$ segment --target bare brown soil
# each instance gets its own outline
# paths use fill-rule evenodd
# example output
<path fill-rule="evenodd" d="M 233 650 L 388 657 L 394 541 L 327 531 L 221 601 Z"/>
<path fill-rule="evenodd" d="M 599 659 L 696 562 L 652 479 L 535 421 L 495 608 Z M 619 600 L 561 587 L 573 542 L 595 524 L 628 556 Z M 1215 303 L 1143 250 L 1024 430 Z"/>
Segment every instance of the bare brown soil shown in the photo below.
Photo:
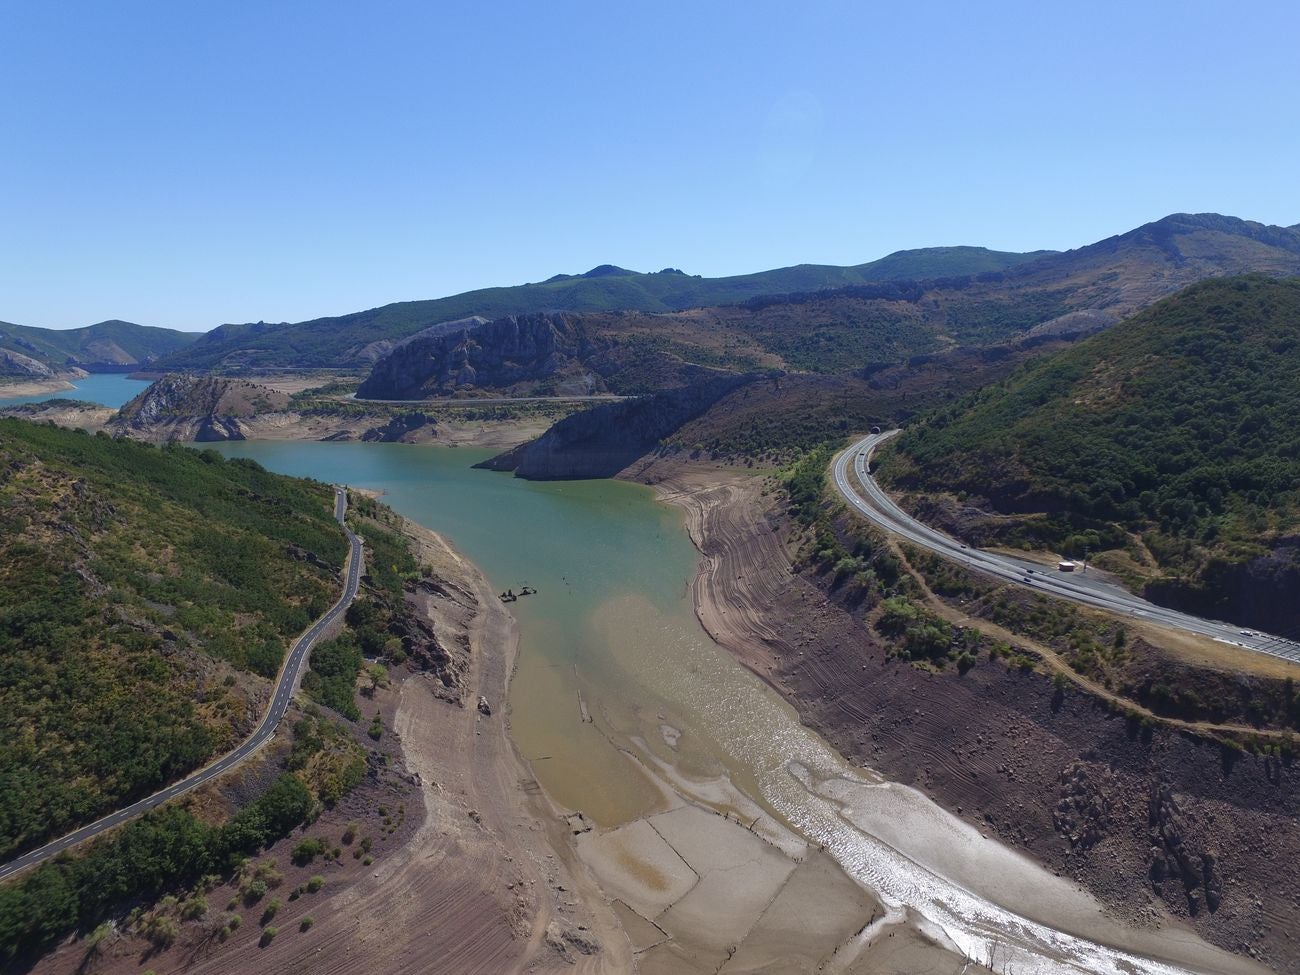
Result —
<path fill-rule="evenodd" d="M 1300 794 L 1294 770 L 1279 759 L 1227 750 L 1206 737 L 1130 721 L 1096 697 L 1074 688 L 1059 694 L 1046 675 L 982 658 L 968 673 L 929 670 L 889 657 L 872 633 L 813 579 L 790 569 L 800 533 L 762 488 L 762 479 L 713 469 L 701 471 L 668 458 L 636 469 L 637 478 L 658 484 L 664 498 L 683 507 L 704 563 L 694 585 L 698 617 L 711 636 L 791 701 L 805 721 L 849 759 L 923 791 L 973 824 L 1090 890 L 1115 915 L 1134 925 L 1190 924 L 1207 940 L 1289 972 L 1300 968 L 1300 883 L 1292 867 L 1300 853 Z"/>

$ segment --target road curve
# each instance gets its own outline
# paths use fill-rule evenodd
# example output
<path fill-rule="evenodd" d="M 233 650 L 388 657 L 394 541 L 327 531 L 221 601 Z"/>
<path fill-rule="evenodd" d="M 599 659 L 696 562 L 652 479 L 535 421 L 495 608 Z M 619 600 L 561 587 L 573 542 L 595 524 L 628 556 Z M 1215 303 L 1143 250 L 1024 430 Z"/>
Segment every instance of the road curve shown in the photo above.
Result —
<path fill-rule="evenodd" d="M 345 524 L 347 501 L 346 489 L 335 487 L 334 515 L 346 534 L 350 549 L 345 571 L 344 590 L 338 601 L 306 631 L 294 643 L 277 679 L 271 704 L 256 730 L 237 748 L 187 777 L 151 795 L 0 866 L 0 882 L 30 867 L 35 866 L 88 839 L 122 824 L 223 774 L 242 763 L 271 738 L 286 713 L 308 659 L 312 647 L 321 634 L 345 612 L 357 592 L 362 570 L 362 542 Z"/>
<path fill-rule="evenodd" d="M 1218 621 L 1203 619 L 1159 606 L 1089 575 L 1065 574 L 1011 557 L 970 548 L 912 518 L 891 499 L 869 473 L 869 464 L 874 448 L 902 431 L 893 430 L 864 437 L 836 457 L 831 468 L 836 491 L 859 513 L 881 527 L 935 553 L 985 575 L 1083 605 L 1216 639 L 1225 643 L 1300 663 L 1300 644 L 1290 640 Z"/>

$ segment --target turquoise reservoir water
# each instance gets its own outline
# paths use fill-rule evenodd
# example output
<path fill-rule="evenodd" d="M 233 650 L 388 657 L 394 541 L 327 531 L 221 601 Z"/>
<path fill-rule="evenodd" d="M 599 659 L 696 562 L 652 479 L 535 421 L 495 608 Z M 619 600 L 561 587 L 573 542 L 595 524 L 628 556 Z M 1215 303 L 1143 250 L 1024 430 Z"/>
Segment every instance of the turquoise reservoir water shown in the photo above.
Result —
<path fill-rule="evenodd" d="M 149 381 L 129 379 L 125 375 L 104 373 L 90 375 L 73 383 L 75 389 L 24 396 L 4 396 L 5 387 L 0 385 L 0 407 L 42 402 L 55 398 L 83 400 L 116 409 L 132 399 L 150 385 Z"/>
<path fill-rule="evenodd" d="M 653 731 L 668 704 L 630 675 L 652 649 L 694 642 L 703 636 L 695 619 L 689 587 L 697 555 L 676 510 L 656 503 L 649 488 L 617 481 L 533 482 L 471 467 L 494 451 L 387 444 L 288 442 L 237 442 L 212 445 L 228 456 L 251 457 L 274 471 L 384 491 L 383 501 L 405 516 L 444 535 L 483 570 L 497 591 L 531 585 L 540 591 L 509 606 L 521 626 L 521 651 L 512 692 L 512 726 L 524 755 L 535 760 L 539 778 L 557 801 L 610 825 L 641 815 L 661 800 L 661 794 L 609 739 L 615 731 Z M 599 718 L 594 724 L 580 721 L 579 692 Z M 646 709 L 644 722 L 631 712 Z"/>
<path fill-rule="evenodd" d="M 386 502 L 406 517 L 442 533 L 484 570 L 497 590 L 534 584 L 540 592 L 509 605 L 520 624 L 520 653 L 511 692 L 511 733 L 549 796 L 562 807 L 582 810 L 600 826 L 617 826 L 665 806 L 669 791 L 755 824 L 770 815 L 822 849 L 901 917 L 903 907 L 938 931 L 970 959 L 998 955 L 1001 970 L 1030 975 L 1082 972 L 1127 975 L 1234 970 L 1186 931 L 1135 933 L 1111 922 L 1068 882 L 1052 876 L 938 808 L 920 793 L 883 782 L 869 770 L 852 768 L 800 722 L 794 711 L 708 639 L 695 619 L 689 585 L 697 557 L 676 510 L 656 503 L 646 487 L 611 481 L 536 483 L 471 468 L 487 451 L 387 444 L 239 443 L 215 445 L 226 455 L 252 457 L 274 471 L 383 490 Z M 1147 952 L 1196 960 L 1189 968 L 1167 965 L 1125 950 L 1137 943 Z M 592 716 L 582 721 L 578 694 Z"/>

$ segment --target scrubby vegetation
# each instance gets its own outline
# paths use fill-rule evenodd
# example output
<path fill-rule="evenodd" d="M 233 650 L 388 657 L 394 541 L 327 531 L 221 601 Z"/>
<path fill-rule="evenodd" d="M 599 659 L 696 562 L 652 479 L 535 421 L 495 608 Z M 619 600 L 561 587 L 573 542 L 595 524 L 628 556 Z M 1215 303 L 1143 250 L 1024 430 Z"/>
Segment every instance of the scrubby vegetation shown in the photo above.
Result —
<path fill-rule="evenodd" d="M 354 700 L 357 678 L 363 659 L 352 634 L 346 632 L 338 637 L 318 643 L 311 651 L 310 668 L 303 678 L 301 689 L 321 703 L 354 721 L 361 716 Z"/>
<path fill-rule="evenodd" d="M 1236 723 L 1274 731 L 1300 730 L 1300 698 L 1292 681 L 1260 676 L 1244 677 L 1230 672 L 1190 665 L 1150 645 L 1125 622 L 1083 610 L 1068 602 L 1003 584 L 968 571 L 933 554 L 906 545 L 905 554 L 911 566 L 922 574 L 931 590 L 970 617 L 986 620 L 1054 652 L 1071 671 L 1160 717 L 1196 722 Z M 1021 658 L 1033 666 L 1036 658 L 986 640 L 991 655 L 1007 657 L 1014 667 Z M 1055 689 L 1062 693 L 1071 681 L 1059 670 L 1055 676 Z"/>
<path fill-rule="evenodd" d="M 316 801 L 298 777 L 287 773 L 276 780 L 268 791 L 220 827 L 209 826 L 181 807 L 167 805 L 93 844 L 82 857 L 60 857 L 14 883 L 0 888 L 0 959 L 10 961 L 42 953 L 75 928 L 90 930 L 114 908 L 133 898 L 153 896 L 216 871 L 237 869 L 240 859 L 284 835 L 311 816 Z M 158 913 L 157 935 L 165 937 L 176 922 Z M 264 894 L 268 881 L 264 878 L 250 881 L 262 886 Z"/>
<path fill-rule="evenodd" d="M 418 568 L 404 536 L 387 526 L 400 527 L 400 516 L 369 498 L 356 495 L 350 509 L 355 528 L 364 536 L 369 555 L 368 574 L 374 589 L 360 593 L 344 615 L 348 627 L 338 636 L 315 645 L 312 651 L 309 671 L 303 676 L 302 689 L 314 699 L 355 722 L 362 717 L 355 698 L 358 679 L 365 667 L 369 693 L 386 681 L 387 671 L 381 664 L 365 665 L 365 658 L 385 659 L 398 664 L 406 659 L 399 634 L 406 613 L 405 588 L 407 581 L 418 577 Z M 371 738 L 378 738 L 371 723 Z"/>
<path fill-rule="evenodd" d="M 286 766 L 300 775 L 326 805 L 331 805 L 363 780 L 366 769 L 365 752 L 344 727 L 327 719 L 312 706 L 294 726 L 294 743 Z M 306 841 L 293 851 L 296 863 L 300 848 L 309 861 L 312 857 L 323 853 L 324 849 L 314 849 Z"/>
<path fill-rule="evenodd" d="M 289 642 L 326 608 L 337 593 L 336 571 L 347 543 L 331 518 L 332 494 L 326 486 L 271 474 L 250 460 L 226 460 L 213 451 L 154 447 L 14 420 L 0 420 L 0 738 L 0 860 L 14 855 L 181 776 L 236 741 L 253 718 L 238 671 L 269 677 L 277 672 Z"/>
<path fill-rule="evenodd" d="M 898 560 L 878 533 L 863 521 L 846 514 L 841 503 L 828 497 L 827 484 L 829 467 L 840 445 L 828 442 L 810 451 L 783 472 L 778 482 L 788 499 L 792 516 L 808 530 L 798 561 L 799 567 L 809 569 L 821 576 L 844 603 L 860 610 L 870 609 L 884 597 L 898 595 L 908 585 Z"/>
<path fill-rule="evenodd" d="M 1066 553 L 1131 548 L 1130 566 L 1149 563 L 1150 573 L 1200 596 L 1211 612 L 1231 612 L 1220 603 L 1233 565 L 1267 553 L 1271 544 L 1300 525 L 1300 282 L 1248 276 L 1202 282 L 1109 330 L 934 413 L 912 427 L 882 459 L 882 474 L 893 486 L 982 497 L 1002 512 L 1033 516 L 997 529 L 1006 540 L 1049 546 Z"/>

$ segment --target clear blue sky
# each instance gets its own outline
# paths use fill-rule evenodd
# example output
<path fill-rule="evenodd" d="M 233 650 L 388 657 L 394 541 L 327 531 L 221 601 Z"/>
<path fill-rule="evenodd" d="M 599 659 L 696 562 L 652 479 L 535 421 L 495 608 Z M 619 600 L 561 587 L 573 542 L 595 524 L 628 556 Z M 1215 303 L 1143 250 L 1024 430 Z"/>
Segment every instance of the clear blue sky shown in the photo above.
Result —
<path fill-rule="evenodd" d="M 1300 223 L 1300 7 L 1293 2 L 957 3 L 464 3 L 0 0 L 0 320 L 61 328 L 114 317 L 199 331 L 226 321 L 295 320 L 584 270 L 605 261 L 645 271 L 674 266 L 711 277 L 803 262 L 854 264 L 906 247 L 968 243 L 1013 250 L 1075 247 L 1177 211 L 1216 211 L 1271 223 Z"/>

